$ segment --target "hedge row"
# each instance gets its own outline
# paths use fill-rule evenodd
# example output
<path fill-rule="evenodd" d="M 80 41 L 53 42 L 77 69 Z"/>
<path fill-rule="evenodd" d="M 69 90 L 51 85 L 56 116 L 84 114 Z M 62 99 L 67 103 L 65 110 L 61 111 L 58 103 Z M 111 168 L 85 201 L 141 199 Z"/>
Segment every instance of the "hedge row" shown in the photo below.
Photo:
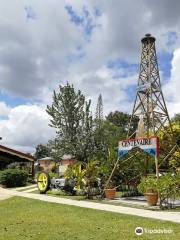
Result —
<path fill-rule="evenodd" d="M 5 169 L 7 170 L 0 171 L 0 184 L 5 185 L 7 187 L 17 187 L 26 185 L 26 184 L 28 177 L 28 173 L 26 171 L 17 169 Z"/>

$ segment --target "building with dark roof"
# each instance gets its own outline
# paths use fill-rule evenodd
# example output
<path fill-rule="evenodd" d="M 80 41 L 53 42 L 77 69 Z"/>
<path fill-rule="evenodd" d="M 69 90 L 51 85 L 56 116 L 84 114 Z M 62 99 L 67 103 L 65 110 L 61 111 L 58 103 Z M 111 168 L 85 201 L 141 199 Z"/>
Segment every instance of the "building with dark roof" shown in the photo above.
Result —
<path fill-rule="evenodd" d="M 4 168 L 11 163 L 17 162 L 22 163 L 27 163 L 27 165 L 29 165 L 31 169 L 31 173 L 33 174 L 34 168 L 34 163 L 35 159 L 32 155 L 15 150 L 11 148 L 0 145 L 0 169 L 2 169 Z"/>

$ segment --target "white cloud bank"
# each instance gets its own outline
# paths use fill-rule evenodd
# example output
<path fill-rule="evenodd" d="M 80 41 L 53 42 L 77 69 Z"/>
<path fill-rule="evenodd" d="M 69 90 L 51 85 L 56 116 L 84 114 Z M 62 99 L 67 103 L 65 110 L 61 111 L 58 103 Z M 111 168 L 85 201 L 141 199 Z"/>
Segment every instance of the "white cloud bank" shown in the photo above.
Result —
<path fill-rule="evenodd" d="M 8 106 L 7 106 L 5 102 L 0 102 L 0 117 L 5 117 L 10 113 L 10 109 L 12 109 Z"/>
<path fill-rule="evenodd" d="M 180 1 L 157 0 L 155 5 L 151 1 L 133 0 L 122 1 L 116 0 L 111 1 L 101 0 L 97 1 L 57 0 L 33 0 L 29 1 L 7 0 L 0 0 L 0 81 L 1 89 L 8 94 L 42 101 L 46 104 L 51 102 L 52 89 L 57 88 L 58 84 L 63 84 L 68 80 L 77 88 L 82 90 L 88 98 L 92 98 L 94 108 L 99 94 L 103 95 L 105 114 L 112 110 L 132 111 L 132 97 L 128 89 L 137 84 L 137 73 L 129 74 L 129 69 L 118 68 L 113 70 L 106 67 L 108 61 L 119 59 L 129 63 L 138 63 L 140 59 L 140 39 L 148 32 L 152 33 L 157 39 L 157 51 L 179 48 L 180 44 L 180 37 L 171 49 L 165 43 L 167 39 L 163 35 L 170 31 L 180 34 L 180 16 L 179 12 Z M 0 103 L 0 136 L 4 137 L 0 143 L 20 149 L 31 151 L 39 143 L 46 143 L 53 135 L 53 130 L 48 126 L 49 118 L 43 107 L 35 105 L 22 105 L 14 107 L 7 106 L 2 99 Z M 165 97 L 170 115 L 180 112 L 180 50 L 175 49 L 172 64 L 171 78 L 164 88 L 165 92 Z M 102 12 L 95 23 L 100 26 L 94 29 L 90 41 L 86 41 L 85 36 L 81 28 L 71 21 L 65 8 L 67 4 L 72 5 L 73 9 L 79 14 L 85 5 L 91 17 L 95 6 Z M 31 6 L 37 18 L 27 19 L 25 8 L 27 4 Z M 118 73 L 119 77 L 113 77 Z M 72 57 L 70 62 L 68 56 Z"/>
<path fill-rule="evenodd" d="M 11 109 L 6 120 L 1 120 L 0 125 L 0 135 L 2 139 L 0 143 L 4 145 L 28 152 L 32 152 L 37 144 L 41 143 L 45 143 L 54 136 L 54 129 L 48 126 L 49 122 L 49 117 L 42 106 L 32 105 L 21 105 Z"/>
<path fill-rule="evenodd" d="M 171 117 L 176 113 L 180 113 L 180 48 L 179 48 L 175 50 L 173 54 L 173 57 L 171 65 L 172 65 L 171 71 L 171 75 L 170 79 L 167 84 L 163 87 L 164 94 L 167 101 L 167 106 Z"/>

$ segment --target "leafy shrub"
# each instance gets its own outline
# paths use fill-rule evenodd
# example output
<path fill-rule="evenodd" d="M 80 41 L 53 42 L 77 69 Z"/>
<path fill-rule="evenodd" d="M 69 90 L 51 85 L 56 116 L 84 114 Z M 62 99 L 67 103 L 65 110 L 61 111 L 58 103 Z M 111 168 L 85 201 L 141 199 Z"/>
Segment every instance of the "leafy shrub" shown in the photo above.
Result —
<path fill-rule="evenodd" d="M 51 171 L 49 173 L 50 178 L 58 178 L 58 173 Z"/>
<path fill-rule="evenodd" d="M 35 179 L 31 176 L 29 177 L 28 177 L 27 181 L 28 183 L 35 184 L 36 183 Z"/>
<path fill-rule="evenodd" d="M 69 180 L 73 180 L 75 184 L 75 189 L 77 194 L 85 194 L 86 192 L 87 198 L 91 198 L 94 196 L 99 194 L 100 190 L 98 186 L 98 176 L 99 170 L 98 163 L 97 161 L 92 159 L 87 163 L 83 165 L 81 163 L 77 163 L 71 166 L 69 166 L 65 173 L 65 178 Z M 71 185 L 71 183 L 69 187 L 67 187 L 66 191 L 68 191 L 72 194 L 74 194 L 74 192 L 72 192 Z"/>
<path fill-rule="evenodd" d="M 59 165 L 55 163 L 52 167 L 51 170 L 51 172 L 56 173 L 57 173 L 59 166 Z"/>
<path fill-rule="evenodd" d="M 139 196 L 143 196 L 143 194 L 141 193 L 136 189 L 132 190 L 130 190 L 124 193 L 123 193 L 121 197 L 130 197 Z"/>
<path fill-rule="evenodd" d="M 158 192 L 160 197 L 160 207 L 163 208 L 172 208 L 174 203 L 175 199 L 180 199 L 180 172 L 176 173 L 178 174 L 172 175 L 171 173 L 167 173 L 164 175 L 159 177 L 159 179 L 158 179 L 154 176 L 143 177 L 141 180 L 140 184 L 138 186 L 138 190 L 143 193 L 150 192 Z"/>
<path fill-rule="evenodd" d="M 161 199 L 160 200 L 160 207 L 163 208 L 172 208 L 174 203 L 175 198 L 176 199 L 180 199 L 180 172 L 175 175 L 173 175 L 169 173 L 165 175 L 160 177 L 158 183 L 158 188 L 160 195 Z"/>
<path fill-rule="evenodd" d="M 7 170 L 0 171 L 0 183 L 6 186 L 7 187 L 17 187 L 26 185 L 26 184 L 28 177 L 28 173 L 26 171 L 17 169 L 5 169 Z"/>
<path fill-rule="evenodd" d="M 63 189 L 66 194 L 71 195 L 75 195 L 76 193 L 75 189 L 74 191 L 75 183 L 73 179 L 66 179 L 66 183 Z"/>
<path fill-rule="evenodd" d="M 18 162 L 15 162 L 11 163 L 8 165 L 7 166 L 8 169 L 20 169 L 20 163 Z"/>
<path fill-rule="evenodd" d="M 73 165 L 68 167 L 65 173 L 65 178 L 74 180 L 75 184 L 75 188 L 76 190 L 80 190 L 84 189 L 85 185 L 85 181 L 84 179 L 86 171 L 85 169 L 82 169 L 83 167 L 81 163 L 77 163 Z"/>
<path fill-rule="evenodd" d="M 143 193 L 151 192 L 154 193 L 152 192 L 157 192 L 158 190 L 158 181 L 156 176 L 150 176 L 146 177 L 143 177 L 141 180 L 140 184 L 138 186 L 138 190 Z"/>

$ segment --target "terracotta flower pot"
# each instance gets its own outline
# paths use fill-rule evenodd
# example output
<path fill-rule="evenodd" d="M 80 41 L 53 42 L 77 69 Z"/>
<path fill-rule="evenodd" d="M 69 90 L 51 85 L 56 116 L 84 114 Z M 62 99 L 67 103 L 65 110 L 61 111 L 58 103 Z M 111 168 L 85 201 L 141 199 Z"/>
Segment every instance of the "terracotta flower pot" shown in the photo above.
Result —
<path fill-rule="evenodd" d="M 116 189 L 114 188 L 112 189 L 105 189 L 105 195 L 107 199 L 114 199 L 116 194 Z"/>
<path fill-rule="evenodd" d="M 156 206 L 158 201 L 158 193 L 156 192 L 152 193 L 145 193 L 145 195 L 148 205 L 152 206 Z"/>

